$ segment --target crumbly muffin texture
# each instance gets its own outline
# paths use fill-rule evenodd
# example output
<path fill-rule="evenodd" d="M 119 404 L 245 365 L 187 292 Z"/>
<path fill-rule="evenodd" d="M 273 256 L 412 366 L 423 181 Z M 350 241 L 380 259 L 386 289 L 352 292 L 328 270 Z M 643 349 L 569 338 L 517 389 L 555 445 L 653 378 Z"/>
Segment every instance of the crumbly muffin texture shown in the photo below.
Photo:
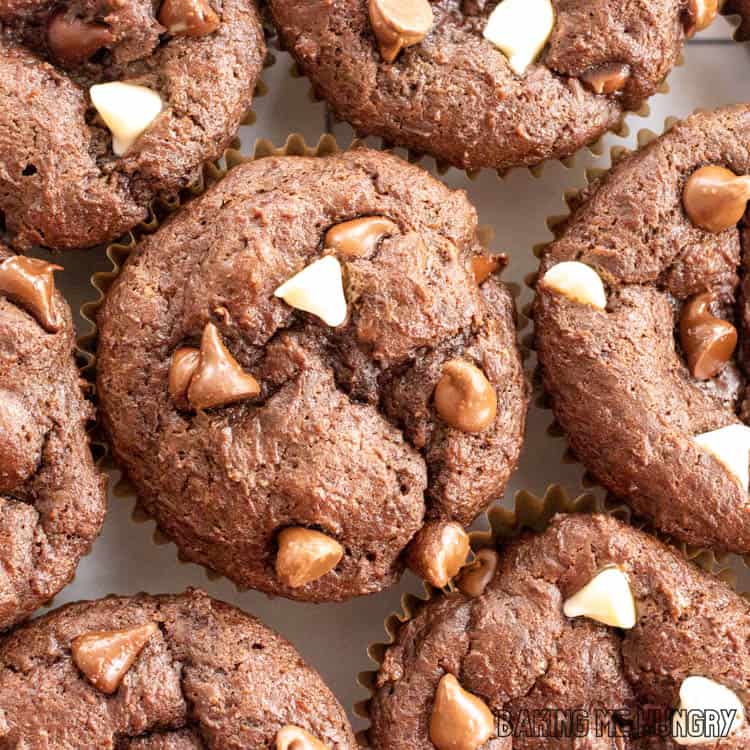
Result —
<path fill-rule="evenodd" d="M 94 410 L 84 397 L 74 356 L 75 337 L 70 310 L 60 294 L 54 291 L 51 268 L 41 260 L 20 259 L 0 244 L 0 392 L 0 631 L 24 619 L 45 603 L 73 578 L 79 559 L 88 552 L 103 523 L 106 501 L 103 475 L 94 466 L 86 430 Z M 35 279 L 41 294 L 24 285 L 23 279 Z"/>
<path fill-rule="evenodd" d="M 399 628 L 395 641 L 386 651 L 369 711 L 372 722 L 368 738 L 378 750 L 427 750 L 434 747 L 429 735 L 438 684 L 447 673 L 456 677 L 464 689 L 478 697 L 501 722 L 483 747 L 487 750 L 569 750 L 586 747 L 595 750 L 677 750 L 669 729 L 672 710 L 680 704 L 679 689 L 685 679 L 699 674 L 737 693 L 746 708 L 750 694 L 750 652 L 747 645 L 750 605 L 722 582 L 686 561 L 678 552 L 639 530 L 604 515 L 559 515 L 542 534 L 529 534 L 501 549 L 496 573 L 481 595 L 471 598 L 459 592 L 442 595 L 422 606 L 413 618 Z M 586 617 L 566 618 L 562 604 L 607 566 L 617 566 L 626 573 L 638 613 L 635 627 L 625 630 L 605 626 Z M 544 710 L 579 711 L 589 719 L 588 725 L 558 727 L 555 733 L 544 730 Z M 750 728 L 746 722 L 721 743 L 702 743 L 698 747 L 745 748 L 750 741 Z M 645 723 L 644 716 L 666 717 L 666 729 Z M 635 716 L 640 716 L 640 728 L 636 731 Z M 610 726 L 619 730 L 609 737 Z"/>
<path fill-rule="evenodd" d="M 700 445 L 695 437 L 750 420 L 747 389 L 748 349 L 744 337 L 750 314 L 747 304 L 748 231 L 743 220 L 721 231 L 709 231 L 693 224 L 683 205 L 689 177 L 709 165 L 743 176 L 750 171 L 747 144 L 750 133 L 750 107 L 745 105 L 692 115 L 641 150 L 624 159 L 580 194 L 566 223 L 558 229 L 558 239 L 546 249 L 540 271 L 534 312 L 536 341 L 544 384 L 574 452 L 601 483 L 664 531 L 692 544 L 750 552 L 750 511 L 746 490 L 717 454 Z M 689 367 L 679 323 L 686 306 L 706 291 L 712 295 L 713 325 L 732 323 L 741 339 L 735 353 L 717 374 L 699 379 Z M 562 261 L 580 261 L 596 271 L 606 286 L 606 310 L 573 301 L 543 283 L 546 272 Z"/>
<path fill-rule="evenodd" d="M 690 22 L 690 5 L 678 0 L 624 3 L 613 0 L 553 0 L 554 26 L 543 54 L 520 75 L 513 71 L 505 54 L 482 35 L 498 2 L 480 0 L 439 0 L 430 3 L 434 21 L 424 39 L 403 49 L 394 61 L 386 61 L 380 51 L 369 11 L 373 0 L 269 0 L 269 4 L 282 44 L 291 52 L 319 94 L 329 102 L 338 116 L 351 123 L 359 133 L 376 135 L 461 168 L 491 167 L 503 171 L 515 166 L 531 166 L 550 158 L 564 158 L 617 125 L 626 109 L 637 109 L 656 89 L 677 62 Z M 585 81 L 598 79 L 600 89 L 612 65 L 626 72 L 615 91 L 595 93 Z M 375 2 L 380 6 L 398 6 L 393 3 Z"/>
<path fill-rule="evenodd" d="M 98 385 L 102 411 L 117 457 L 136 486 L 140 500 L 187 558 L 210 566 L 241 585 L 308 600 L 334 600 L 379 590 L 396 580 L 403 566 L 401 554 L 425 521 L 451 520 L 466 525 L 501 492 L 519 456 L 528 397 L 515 335 L 514 304 L 509 290 L 493 276 L 478 286 L 470 259 L 483 251 L 477 239 L 476 213 L 463 192 L 451 191 L 422 170 L 388 154 L 360 149 L 327 157 L 268 157 L 234 168 L 223 180 L 140 242 L 109 294 L 99 317 Z M 385 217 L 393 228 L 358 256 L 325 251 L 326 263 L 340 262 L 348 312 L 344 324 L 334 327 L 274 296 L 274 290 L 321 256 L 329 229 L 362 217 Z M 233 361 L 253 377 L 242 400 L 224 406 L 191 410 L 170 395 L 169 381 L 176 368 L 175 353 L 206 346 L 207 331 L 216 351 L 217 334 Z M 471 363 L 497 398 L 491 422 L 475 433 L 454 428 L 438 416 L 431 398 L 445 362 L 456 359 Z M 307 539 L 323 543 L 335 569 L 301 586 L 299 570 L 278 576 L 279 533 L 290 526 L 327 534 Z M 196 399 L 194 378 L 189 394 Z"/>
<path fill-rule="evenodd" d="M 119 597 L 68 605 L 26 625 L 0 641 L 0 748 L 75 750 L 233 750 L 275 747 L 276 734 L 287 725 L 305 730 L 333 750 L 353 750 L 357 746 L 344 711 L 318 674 L 304 663 L 292 645 L 251 616 L 192 589 L 183 595 Z M 108 694 L 93 684 L 76 647 L 77 640 L 87 636 L 97 638 L 151 625 L 148 637 L 114 691 Z"/>
<path fill-rule="evenodd" d="M 58 249 L 90 246 L 115 239 L 147 217 L 150 203 L 157 197 L 168 198 L 197 179 L 204 163 L 221 155 L 249 108 L 266 52 L 260 19 L 252 0 L 218 0 L 209 6 L 206 0 L 123 0 L 70 0 L 60 4 L 46 0 L 3 0 L 0 6 L 0 158 L 4 166 L 0 179 L 0 212 L 14 244 L 22 250 L 36 244 Z M 112 136 L 92 106 L 90 86 L 116 80 L 150 88 L 162 98 L 162 112 L 122 157 L 113 153 Z M 186 16 L 202 5 L 219 18 L 216 30 L 200 35 L 172 33 L 159 22 L 167 5 L 181 5 Z"/>

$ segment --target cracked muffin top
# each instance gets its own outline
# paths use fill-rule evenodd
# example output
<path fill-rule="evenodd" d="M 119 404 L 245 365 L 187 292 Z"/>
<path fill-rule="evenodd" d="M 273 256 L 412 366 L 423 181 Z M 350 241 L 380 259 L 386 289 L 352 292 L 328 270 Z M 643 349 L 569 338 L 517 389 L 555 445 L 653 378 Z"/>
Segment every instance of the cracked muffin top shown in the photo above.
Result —
<path fill-rule="evenodd" d="M 258 620 L 197 590 L 176 596 L 115 597 L 67 605 L 16 630 L 0 642 L 0 748 L 75 750 L 238 750 L 248 748 L 355 750 L 356 744 L 343 709 L 315 671 L 306 665 L 292 645 Z"/>
<path fill-rule="evenodd" d="M 491 167 L 501 171 L 568 156 L 619 124 L 626 109 L 636 109 L 655 92 L 677 61 L 686 36 L 708 25 L 716 14 L 716 3 L 709 0 L 662 0 L 624 3 L 614 0 L 438 0 L 268 0 L 281 42 L 340 118 L 350 122 L 358 133 L 382 136 L 386 141 L 435 156 L 438 160 L 464 169 Z"/>
<path fill-rule="evenodd" d="M 166 199 L 198 179 L 203 163 L 221 156 L 249 107 L 266 52 L 259 16 L 252 0 L 91 0 L 0 0 L 0 160 L 4 166 L 0 178 L 0 214 L 15 246 L 22 250 L 37 244 L 54 249 L 85 247 L 113 240 L 147 218 L 150 203 L 157 197 Z"/>
<path fill-rule="evenodd" d="M 393 645 L 387 646 L 369 707 L 371 722 L 369 738 L 373 748 L 393 750 L 532 750 L 675 750 L 684 745 L 731 750 L 749 747 L 750 731 L 745 714 L 750 697 L 749 604 L 722 582 L 685 560 L 678 552 L 641 531 L 604 515 L 557 515 L 542 534 L 527 533 L 507 546 L 480 551 L 482 583 L 472 567 L 457 580 L 458 591 L 438 596 L 422 606 L 410 620 L 399 626 Z"/>
<path fill-rule="evenodd" d="M 55 287 L 53 273 L 61 268 L 34 258 L 16 256 L 0 244 L 0 438 L 0 631 L 11 626 L 45 604 L 73 578 L 79 559 L 88 552 L 103 523 L 106 501 L 103 477 L 94 465 L 85 429 L 94 409 L 83 397 L 74 355 L 75 337 L 70 309 Z"/>
<path fill-rule="evenodd" d="M 327 157 L 268 157 L 238 167 L 140 242 L 114 284 L 99 315 L 98 388 L 103 416 L 117 457 L 135 484 L 141 502 L 188 559 L 207 565 L 243 586 L 305 600 L 338 600 L 380 590 L 398 578 L 408 544 L 410 566 L 437 585 L 443 585 L 465 560 L 469 540 L 463 529 L 501 492 L 518 458 L 524 430 L 527 390 L 516 342 L 514 306 L 510 291 L 493 275 L 504 259 L 485 255 L 477 237 L 477 216 L 463 192 L 450 190 L 422 170 L 388 154 L 360 149 Z"/>
<path fill-rule="evenodd" d="M 602 484 L 662 530 L 688 543 L 746 553 L 750 551 L 750 506 L 748 502 L 748 468 L 750 408 L 748 400 L 748 299 L 750 235 L 744 216 L 750 189 L 750 157 L 746 148 L 750 132 L 750 107 L 744 105 L 694 114 L 645 147 L 616 164 L 608 174 L 593 182 L 575 201 L 571 217 L 556 231 L 557 239 L 546 248 L 540 269 L 535 306 L 535 335 L 543 379 L 557 419 L 566 432 L 574 452 Z"/>

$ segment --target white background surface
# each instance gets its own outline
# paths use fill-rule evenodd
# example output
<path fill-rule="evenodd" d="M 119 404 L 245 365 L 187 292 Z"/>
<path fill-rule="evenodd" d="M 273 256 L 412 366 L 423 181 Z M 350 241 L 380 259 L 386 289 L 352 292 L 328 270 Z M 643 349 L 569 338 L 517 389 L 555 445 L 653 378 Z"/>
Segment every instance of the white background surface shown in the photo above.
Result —
<path fill-rule="evenodd" d="M 367 695 L 356 683 L 357 673 L 373 667 L 366 654 L 367 644 L 384 639 L 383 619 L 397 608 L 403 591 L 421 592 L 421 585 L 408 573 L 399 585 L 381 594 L 341 604 L 309 605 L 269 598 L 255 592 L 238 593 L 227 580 L 210 581 L 201 567 L 178 563 L 174 544 L 156 546 L 153 541 L 154 522 L 136 523 L 131 518 L 134 500 L 110 495 L 110 507 L 104 529 L 91 554 L 81 564 L 75 581 L 55 599 L 54 605 L 79 599 L 147 591 L 154 593 L 180 591 L 195 585 L 256 615 L 290 639 L 312 665 L 318 669 L 351 716 L 356 730 L 364 723 L 353 716 L 352 705 Z M 721 18 L 713 26 L 686 46 L 685 63 L 669 76 L 670 93 L 652 98 L 650 117 L 628 116 L 629 137 L 606 136 L 604 151 L 599 157 L 586 150 L 576 157 L 573 169 L 557 164 L 547 165 L 538 179 L 525 170 L 516 170 L 501 182 L 493 171 L 485 171 L 473 182 L 463 173 L 452 169 L 441 178 L 451 186 L 465 189 L 478 209 L 481 223 L 495 228 L 494 249 L 508 252 L 511 262 L 503 278 L 519 283 L 536 267 L 531 247 L 550 238 L 544 218 L 565 212 L 563 191 L 583 185 L 586 167 L 608 165 L 610 145 L 634 146 L 638 129 L 647 128 L 660 132 L 667 116 L 685 116 L 693 110 L 750 100 L 750 46 L 732 42 L 730 25 Z M 291 58 L 278 52 L 276 64 L 262 75 L 270 93 L 255 100 L 256 125 L 242 128 L 243 151 L 249 153 L 256 138 L 267 138 L 280 146 L 290 132 L 301 132 L 311 145 L 316 142 L 327 126 L 325 105 L 311 101 L 307 79 L 290 79 Z M 527 439 L 519 469 L 513 476 L 502 501 L 510 507 L 514 492 L 522 487 L 541 494 L 551 482 L 559 482 L 575 493 L 580 489 L 581 467 L 561 464 L 566 442 L 546 435 L 551 415 L 533 406 L 528 419 Z M 110 269 L 102 251 L 80 251 L 62 256 L 65 271 L 57 275 L 57 283 L 75 310 L 94 297 L 88 278 L 94 271 Z M 348 145 L 353 135 L 347 125 L 336 125 L 334 130 L 341 146 Z M 520 305 L 530 302 L 530 291 L 524 287 Z M 422 164 L 434 172 L 434 163 L 426 158 Z M 113 474 L 109 487 L 113 487 L 118 475 Z"/>

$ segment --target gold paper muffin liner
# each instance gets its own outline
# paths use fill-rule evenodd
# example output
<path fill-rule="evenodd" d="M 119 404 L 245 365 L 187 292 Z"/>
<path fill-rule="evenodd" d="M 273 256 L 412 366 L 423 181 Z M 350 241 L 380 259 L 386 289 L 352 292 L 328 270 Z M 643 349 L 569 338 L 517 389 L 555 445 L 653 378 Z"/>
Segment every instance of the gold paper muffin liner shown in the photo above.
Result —
<path fill-rule="evenodd" d="M 98 334 L 97 316 L 107 294 L 142 236 L 155 232 L 167 217 L 217 183 L 236 166 L 272 156 L 292 156 L 323 157 L 340 153 L 365 144 L 356 138 L 347 148 L 342 148 L 331 133 L 323 133 L 315 145 L 308 145 L 302 133 L 289 134 L 283 145 L 277 147 L 269 139 L 261 138 L 256 140 L 251 154 L 243 154 L 239 149 L 239 138 L 225 151 L 220 160 L 205 165 L 199 179 L 172 201 L 155 201 L 152 205 L 148 221 L 142 223 L 122 238 L 106 247 L 106 255 L 111 265 L 111 270 L 94 273 L 89 280 L 97 296 L 80 307 L 80 314 L 90 329 L 78 339 L 80 355 L 85 363 L 82 374 L 87 381 L 96 405 L 96 353 Z M 176 544 L 160 530 L 154 519 L 140 506 L 135 486 L 128 479 L 124 469 L 115 461 L 108 437 L 98 418 L 93 430 L 101 453 L 99 461 L 111 480 L 113 499 L 133 502 L 131 517 L 136 524 L 153 523 L 153 542 L 158 545 L 175 544 L 176 558 L 183 564 L 194 564 L 203 569 L 210 582 L 224 578 L 238 591 L 244 590 L 228 578 L 208 567 L 184 558 Z M 530 382 L 531 374 L 527 366 L 530 352 L 521 343 L 522 332 L 529 322 L 519 308 L 521 284 L 503 281 L 514 298 L 517 316 L 516 341 L 521 357 L 526 380 Z M 492 227 L 479 224 L 477 231 L 479 242 L 489 253 L 495 231 Z M 112 476 L 117 471 L 120 475 L 117 481 L 112 481 Z M 505 268 L 497 275 L 502 279 Z"/>
<path fill-rule="evenodd" d="M 635 153 L 666 133 L 677 123 L 686 118 L 666 117 L 661 133 L 657 133 L 649 129 L 641 129 L 637 135 L 637 149 L 631 149 L 620 146 L 611 146 L 609 167 L 588 168 L 585 172 L 585 185 L 566 191 L 563 196 L 568 209 L 567 213 L 548 217 L 546 223 L 553 236 L 552 240 L 537 244 L 533 248 L 534 256 L 540 261 L 546 248 L 561 236 L 566 222 L 576 209 L 582 193 L 594 182 L 608 173 L 619 161 Z M 555 417 L 550 398 L 543 388 L 538 361 L 531 367 L 532 402 L 535 407 L 550 413 L 550 420 L 546 430 L 548 437 L 564 442 L 563 463 L 581 466 L 581 482 L 579 490 L 592 492 L 601 492 L 612 502 L 608 491 L 577 457 L 571 448 L 565 432 Z M 681 543 L 660 532 L 654 532 L 659 537 L 685 549 L 691 557 L 698 557 L 704 554 L 718 557 L 722 562 L 737 561 L 750 570 L 750 554 L 740 555 L 733 553 L 716 553 L 706 549 Z M 529 322 L 529 331 L 522 337 L 522 348 L 536 358 L 534 337 L 533 300 L 522 308 L 523 317 Z M 537 272 L 533 272 L 524 279 L 525 285 L 536 295 Z M 623 501 L 619 501 L 628 511 L 630 517 L 645 525 L 647 521 L 638 517 Z M 704 111 L 699 108 L 686 116 Z"/>
<path fill-rule="evenodd" d="M 475 181 L 483 171 L 494 171 L 501 180 L 518 170 L 527 171 L 535 178 L 543 176 L 545 165 L 561 164 L 568 169 L 574 169 L 579 158 L 590 157 L 600 158 L 605 152 L 605 139 L 612 134 L 623 140 L 630 135 L 629 119 L 631 115 L 641 118 L 647 118 L 651 115 L 650 102 L 654 96 L 670 94 L 669 78 L 671 71 L 658 86 L 654 94 L 637 108 L 624 110 L 616 124 L 590 143 L 584 145 L 575 152 L 565 157 L 547 159 L 535 165 L 511 167 L 506 170 L 494 170 L 490 167 L 469 169 L 461 169 L 426 153 L 403 147 L 377 136 L 354 136 L 372 148 L 389 151 L 398 149 L 404 153 L 407 161 L 427 167 L 423 162 L 432 161 L 439 176 L 443 176 L 452 169 L 463 172 L 469 180 Z M 294 79 L 306 79 L 310 85 L 306 96 L 311 103 L 323 105 L 327 131 L 331 131 L 336 124 L 346 124 L 353 128 L 347 121 L 337 117 L 324 98 L 316 92 L 314 84 L 290 56 L 289 76 Z M 268 45 L 278 52 L 285 52 L 269 18 L 267 22 L 271 30 Z M 672 69 L 684 65 L 684 44 Z"/>
<path fill-rule="evenodd" d="M 549 486 L 541 498 L 526 490 L 515 493 L 513 510 L 496 505 L 486 513 L 489 531 L 475 531 L 471 533 L 471 549 L 475 553 L 484 548 L 499 548 L 517 539 L 526 531 L 542 533 L 556 514 L 606 514 L 633 525 L 632 510 L 623 503 L 599 498 L 588 491 L 573 497 L 562 486 L 554 484 Z M 369 708 L 375 692 L 375 682 L 388 648 L 394 644 L 400 627 L 413 618 L 421 608 L 449 591 L 456 590 L 452 582 L 444 589 L 437 589 L 424 582 L 424 594 L 420 596 L 408 593 L 402 595 L 400 611 L 391 613 L 384 621 L 386 641 L 369 644 L 367 653 L 376 668 L 359 673 L 357 683 L 369 693 L 367 697 L 355 704 L 353 713 L 369 722 L 370 718 Z M 750 599 L 750 592 L 738 591 L 736 572 L 726 566 L 725 558 L 716 556 L 712 551 L 695 549 L 683 544 L 671 544 L 689 560 L 726 583 L 744 597 Z M 370 747 L 369 725 L 356 734 L 361 747 Z M 662 541 L 668 541 L 666 537 L 634 523 Z"/>

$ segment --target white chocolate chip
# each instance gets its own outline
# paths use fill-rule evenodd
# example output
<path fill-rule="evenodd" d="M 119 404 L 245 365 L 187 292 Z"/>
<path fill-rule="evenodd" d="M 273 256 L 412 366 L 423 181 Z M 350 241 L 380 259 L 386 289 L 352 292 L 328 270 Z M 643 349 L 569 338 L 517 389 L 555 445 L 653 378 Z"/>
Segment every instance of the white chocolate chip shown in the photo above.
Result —
<path fill-rule="evenodd" d="M 274 295 L 281 298 L 292 307 L 311 313 L 322 319 L 327 324 L 334 327 L 341 325 L 346 320 L 347 306 L 343 288 L 341 267 L 339 262 L 334 256 L 326 256 L 309 265 L 275 290 Z"/>
<path fill-rule="evenodd" d="M 590 305 L 599 309 L 604 310 L 607 304 L 605 288 L 601 279 L 597 272 L 587 265 L 577 261 L 566 261 L 557 264 L 548 270 L 541 281 L 543 285 L 578 303 Z"/>
<path fill-rule="evenodd" d="M 713 455 L 737 481 L 746 493 L 748 492 L 749 476 L 748 464 L 750 460 L 750 428 L 744 425 L 734 424 L 709 432 L 698 435 L 694 437 L 695 442 L 702 448 Z"/>
<path fill-rule="evenodd" d="M 93 85 L 90 89 L 91 102 L 112 134 L 112 146 L 114 153 L 118 156 L 125 154 L 138 138 L 154 121 L 163 109 L 163 103 L 158 93 L 144 86 L 120 82 L 111 82 Z"/>
<path fill-rule="evenodd" d="M 544 47 L 551 33 L 554 23 L 554 11 L 550 0 L 503 0 L 491 13 L 484 31 L 484 37 L 507 55 L 510 67 L 518 75 L 523 75 L 526 69 L 538 56 Z"/>
<path fill-rule="evenodd" d="M 680 688 L 680 704 L 673 717 L 672 728 L 673 739 L 677 744 L 685 746 L 713 743 L 734 733 L 745 722 L 744 706 L 736 694 L 728 688 L 712 680 L 699 676 L 690 676 L 684 680 Z"/>
<path fill-rule="evenodd" d="M 609 626 L 625 629 L 632 629 L 636 623 L 636 612 L 634 600 L 626 574 L 619 567 L 613 566 L 604 569 L 579 591 L 564 602 L 563 609 L 565 616 L 570 618 L 583 616 Z"/>

